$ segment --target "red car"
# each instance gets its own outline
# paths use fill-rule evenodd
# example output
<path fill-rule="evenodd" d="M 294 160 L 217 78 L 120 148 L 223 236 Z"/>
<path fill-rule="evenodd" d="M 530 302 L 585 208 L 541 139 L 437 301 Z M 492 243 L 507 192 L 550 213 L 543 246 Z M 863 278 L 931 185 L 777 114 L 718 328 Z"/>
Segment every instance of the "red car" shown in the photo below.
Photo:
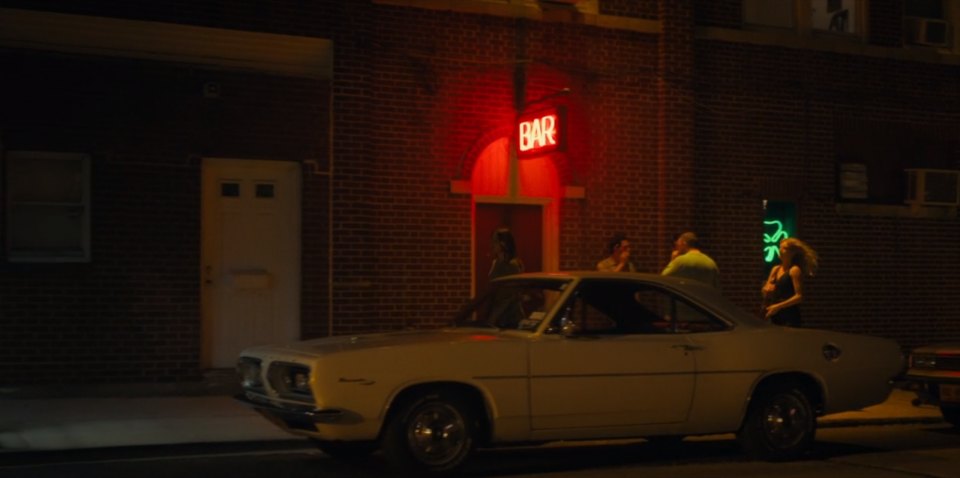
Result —
<path fill-rule="evenodd" d="M 914 349 L 910 355 L 909 368 L 905 378 L 912 383 L 921 402 L 933 404 L 939 406 L 945 420 L 955 427 L 960 428 L 960 342 L 951 342 L 928 345 Z"/>

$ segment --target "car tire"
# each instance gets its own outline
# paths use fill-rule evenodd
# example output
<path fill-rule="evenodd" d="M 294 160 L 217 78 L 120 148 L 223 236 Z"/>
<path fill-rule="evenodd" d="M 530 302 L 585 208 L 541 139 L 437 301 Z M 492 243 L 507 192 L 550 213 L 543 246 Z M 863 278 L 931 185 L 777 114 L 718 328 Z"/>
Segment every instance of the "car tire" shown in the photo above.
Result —
<path fill-rule="evenodd" d="M 322 452 L 339 461 L 353 464 L 362 462 L 377 449 L 377 443 L 369 441 L 350 442 L 342 441 L 331 441 L 316 439 L 311 440 Z"/>
<path fill-rule="evenodd" d="M 960 406 L 950 405 L 945 405 L 941 404 L 940 407 L 941 412 L 944 419 L 946 421 L 956 428 L 960 428 Z"/>
<path fill-rule="evenodd" d="M 435 391 L 403 404 L 389 420 L 382 436 L 381 449 L 389 464 L 399 469 L 420 474 L 447 474 L 461 466 L 471 454 L 475 446 L 477 426 L 475 422 L 476 416 L 468 402 L 459 395 L 451 392 Z"/>
<path fill-rule="evenodd" d="M 810 449 L 815 438 L 816 426 L 816 416 L 807 396 L 800 390 L 792 386 L 781 386 L 758 392 L 751 401 L 746 418 L 736 437 L 744 452 L 754 458 L 775 461 L 784 461 L 797 459 Z"/>

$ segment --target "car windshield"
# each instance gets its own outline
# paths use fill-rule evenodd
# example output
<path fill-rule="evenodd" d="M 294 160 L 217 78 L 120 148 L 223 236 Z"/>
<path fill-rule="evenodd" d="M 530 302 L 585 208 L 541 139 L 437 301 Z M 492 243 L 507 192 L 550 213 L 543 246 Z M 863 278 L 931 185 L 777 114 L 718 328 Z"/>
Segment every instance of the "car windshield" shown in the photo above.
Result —
<path fill-rule="evenodd" d="M 481 327 L 514 330 L 534 331 L 546 317 L 571 281 L 566 279 L 530 279 L 522 280 L 510 279 L 508 280 L 494 281 L 489 289 L 480 295 L 459 313 L 455 320 L 455 327 Z"/>

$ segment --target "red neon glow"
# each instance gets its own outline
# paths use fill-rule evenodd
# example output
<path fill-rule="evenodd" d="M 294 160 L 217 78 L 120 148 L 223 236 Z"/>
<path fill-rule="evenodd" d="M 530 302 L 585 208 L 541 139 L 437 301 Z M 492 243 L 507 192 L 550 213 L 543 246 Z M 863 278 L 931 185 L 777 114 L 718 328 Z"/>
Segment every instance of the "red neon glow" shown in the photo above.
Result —
<path fill-rule="evenodd" d="M 543 156 L 519 162 L 519 173 L 520 195 L 530 197 L 542 197 L 559 198 L 561 194 L 560 178 L 554 162 L 550 156 Z"/>
<path fill-rule="evenodd" d="M 501 138 L 489 144 L 483 151 L 475 163 L 471 178 L 472 191 L 473 195 L 492 196 L 507 196 L 509 177 L 509 138 Z"/>
<path fill-rule="evenodd" d="M 525 121 L 519 122 L 519 150 L 522 152 L 530 152 L 542 150 L 550 150 L 556 148 L 557 144 L 557 135 L 558 117 L 556 113 L 550 113 Z"/>

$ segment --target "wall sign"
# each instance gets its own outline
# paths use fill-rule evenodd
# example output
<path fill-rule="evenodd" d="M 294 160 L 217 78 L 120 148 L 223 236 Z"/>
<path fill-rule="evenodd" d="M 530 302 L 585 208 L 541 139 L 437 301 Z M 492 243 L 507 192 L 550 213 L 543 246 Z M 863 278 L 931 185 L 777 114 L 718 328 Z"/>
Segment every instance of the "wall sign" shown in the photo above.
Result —
<path fill-rule="evenodd" d="M 518 157 L 525 158 L 540 156 L 555 151 L 561 151 L 565 149 L 566 124 L 565 111 L 562 107 L 557 107 L 523 114 L 518 118 L 517 137 Z"/>
<path fill-rule="evenodd" d="M 796 206 L 794 202 L 786 201 L 774 201 L 764 200 L 763 243 L 763 260 L 767 273 L 775 265 L 779 263 L 779 242 L 796 234 Z"/>

